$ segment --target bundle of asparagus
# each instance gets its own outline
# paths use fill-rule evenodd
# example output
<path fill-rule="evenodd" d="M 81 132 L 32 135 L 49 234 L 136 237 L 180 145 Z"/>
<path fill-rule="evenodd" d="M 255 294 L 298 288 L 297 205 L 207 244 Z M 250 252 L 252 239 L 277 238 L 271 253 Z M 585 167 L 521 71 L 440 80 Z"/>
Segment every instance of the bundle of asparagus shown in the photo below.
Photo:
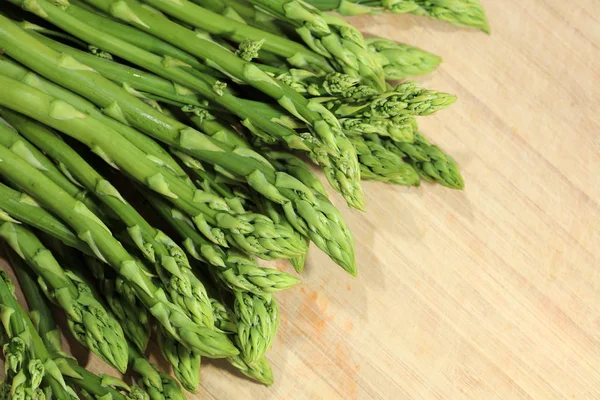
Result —
<path fill-rule="evenodd" d="M 442 62 L 440 57 L 415 47 L 381 38 L 366 38 L 346 21 L 323 11 L 334 10 L 347 15 L 382 10 L 427 15 L 459 25 L 488 29 L 482 8 L 477 0 L 376 2 L 275 0 L 9 0 L 0 13 L 0 234 L 30 310 L 28 316 L 14 298 L 13 284 L 5 273 L 0 276 L 0 299 L 3 325 L 0 331 L 7 374 L 0 390 L 0 398 L 181 399 L 198 388 L 201 357 L 224 358 L 243 375 L 270 386 L 274 377 L 266 356 L 276 336 L 281 311 L 275 295 L 300 283 L 300 278 L 284 271 L 259 265 L 258 260 L 288 259 L 298 274 L 303 271 L 310 241 L 351 275 L 357 275 L 353 236 L 307 159 L 321 167 L 329 184 L 354 208 L 365 209 L 360 179 L 417 187 L 422 179 L 459 190 L 465 186 L 456 161 L 419 132 L 418 119 L 449 107 L 457 98 L 407 81 L 392 85 L 391 81 L 432 72 Z M 68 328 L 77 341 L 118 370 L 135 374 L 137 386 L 129 386 L 116 377 L 92 374 L 80 365 L 60 347 L 60 332 L 51 315 L 53 306 L 65 315 Z M 176 380 L 152 365 L 144 356 L 154 326 L 163 356 L 171 364 Z"/>

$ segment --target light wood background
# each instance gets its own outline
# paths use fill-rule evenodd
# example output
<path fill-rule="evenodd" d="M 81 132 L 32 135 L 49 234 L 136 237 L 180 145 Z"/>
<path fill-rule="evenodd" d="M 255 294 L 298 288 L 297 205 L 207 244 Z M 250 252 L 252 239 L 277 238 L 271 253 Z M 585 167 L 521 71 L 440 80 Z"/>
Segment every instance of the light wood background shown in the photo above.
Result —
<path fill-rule="evenodd" d="M 600 399 L 600 120 L 597 113 L 600 105 L 600 0 L 486 0 L 485 4 L 493 31 L 492 36 L 430 20 L 406 16 L 359 17 L 351 19 L 363 32 L 413 44 L 442 55 L 445 61 L 438 73 L 421 80 L 425 86 L 457 94 L 460 101 L 450 109 L 420 120 L 423 132 L 457 158 L 468 184 L 464 193 L 426 184 L 416 189 L 365 183 L 369 211 L 363 214 L 346 209 L 338 196 L 331 197 L 341 207 L 356 238 L 360 277 L 351 279 L 315 248 L 311 251 L 303 285 L 279 295 L 283 317 L 278 338 L 269 356 L 277 381 L 268 389 L 232 374 L 221 362 L 204 362 L 200 392 L 189 398 L 293 400 L 314 399 L 543 399 Z M 94 357 L 87 364 L 95 371 L 103 369 Z"/>

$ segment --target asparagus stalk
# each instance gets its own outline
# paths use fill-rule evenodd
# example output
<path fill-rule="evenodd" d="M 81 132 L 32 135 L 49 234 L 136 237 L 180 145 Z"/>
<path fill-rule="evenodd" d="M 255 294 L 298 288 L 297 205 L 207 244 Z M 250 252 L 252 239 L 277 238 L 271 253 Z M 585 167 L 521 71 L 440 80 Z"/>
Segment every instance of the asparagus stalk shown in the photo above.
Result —
<path fill-rule="evenodd" d="M 116 270 L 134 289 L 137 296 L 170 334 L 199 354 L 215 357 L 224 357 L 238 353 L 226 337 L 208 328 L 199 326 L 189 319 L 181 308 L 168 300 L 164 292 L 155 285 L 136 262 L 113 236 L 106 226 L 81 203 L 70 196 L 37 170 L 30 166 L 4 147 L 0 145 L 0 174 L 16 181 L 34 198 L 70 225 L 80 238 L 88 243 L 100 259 L 104 260 Z M 60 112 L 60 108 L 54 110 Z"/>
<path fill-rule="evenodd" d="M 240 355 L 248 364 L 252 364 L 263 358 L 271 346 L 279 325 L 279 307 L 272 295 L 266 295 L 260 296 L 248 293 L 240 292 L 235 292 L 234 310 L 237 320 L 237 334 L 234 340 L 237 346 L 240 350 Z"/>
<path fill-rule="evenodd" d="M 200 375 L 201 357 L 174 340 L 166 333 L 161 329 L 159 329 L 158 336 L 158 343 L 163 355 L 171 365 L 175 375 L 184 388 L 191 393 L 196 393 L 200 382 Z"/>
<path fill-rule="evenodd" d="M 358 118 L 369 118 L 386 119 L 401 116 L 423 116 L 430 115 L 453 104 L 456 100 L 456 96 L 445 93 L 420 88 L 415 82 L 405 82 L 400 84 L 390 91 L 370 97 L 358 100 L 350 100 L 337 98 L 333 99 L 329 98 L 321 98 L 321 103 L 339 117 Z"/>
<path fill-rule="evenodd" d="M 318 104 L 308 100 L 287 86 L 276 81 L 254 64 L 245 61 L 217 44 L 201 39 L 193 32 L 139 5 L 136 0 L 113 0 L 109 1 L 85 0 L 109 13 L 122 14 L 112 4 L 123 1 L 127 9 L 126 15 L 114 15 L 141 29 L 148 30 L 174 44 L 188 46 L 185 50 L 194 51 L 194 55 L 210 61 L 210 65 L 219 67 L 226 73 L 237 80 L 246 82 L 275 100 L 288 112 L 305 120 L 314 138 L 319 140 L 319 148 L 313 150 L 328 156 L 317 158 L 323 163 L 326 171 L 331 170 L 335 172 L 329 174 L 331 184 L 342 193 L 350 205 L 363 210 L 362 194 L 359 184 L 359 174 L 356 156 L 340 128 L 339 123 L 329 112 Z M 109 46 L 115 42 L 114 37 L 109 44 L 105 35 L 95 35 L 88 29 L 78 29 L 64 24 L 60 26 L 66 30 L 77 30 L 79 35 L 85 35 L 90 40 L 101 40 Z M 78 9 L 75 7 L 69 7 L 66 12 Z M 127 59 L 129 52 L 121 56 Z M 52 10 L 45 10 L 49 14 L 53 14 Z M 222 97 L 222 91 L 216 91 Z M 164 72 L 164 66 L 159 69 Z"/>
<path fill-rule="evenodd" d="M 160 0 L 142 0 L 146 3 L 164 12 L 173 17 L 190 24 L 201 30 L 237 43 L 242 43 L 248 40 L 262 43 L 261 49 L 285 58 L 289 64 L 298 68 L 309 69 L 316 72 L 332 72 L 333 70 L 326 58 L 316 53 L 299 43 L 269 32 L 249 26 L 244 23 L 229 19 L 191 2 L 186 0 L 176 3 Z"/>
<path fill-rule="evenodd" d="M 97 375 L 78 365 L 75 359 L 62 352 L 60 332 L 52 316 L 52 312 L 43 293 L 40 289 L 32 272 L 18 257 L 12 257 L 13 268 L 25 296 L 29 309 L 29 313 L 40 336 L 68 383 L 93 396 L 97 399 L 108 398 L 119 400 L 133 399 L 132 394 L 138 389 L 129 387 L 126 383 L 119 379 L 108 375 Z"/>
<path fill-rule="evenodd" d="M 256 190 L 269 199 L 283 206 L 287 218 L 294 228 L 312 240 L 346 270 L 356 275 L 356 267 L 354 261 L 354 246 L 352 238 L 344 223 L 338 210 L 326 199 L 316 198 L 298 181 L 286 174 L 276 172 L 272 166 L 256 153 L 231 147 L 202 135 L 198 132 L 162 114 L 86 69 L 69 69 L 67 75 L 58 60 L 65 58 L 41 44 L 0 16 L 0 42 L 6 51 L 23 63 L 43 72 L 54 80 L 88 97 L 118 118 L 125 117 L 127 121 L 152 136 L 187 153 L 213 164 L 246 181 Z M 23 52 L 19 50 L 24 44 L 34 51 Z"/>
<path fill-rule="evenodd" d="M 0 144 L 6 147 L 25 160 L 34 167 L 48 175 L 65 191 L 75 198 L 81 201 L 96 214 L 101 214 L 98 208 L 89 197 L 89 193 L 81 187 L 79 183 L 75 184 L 76 181 L 68 179 L 59 168 L 55 165 L 35 147 L 25 140 L 15 131 L 0 121 Z M 60 166 L 65 172 L 64 166 Z"/>
<path fill-rule="evenodd" d="M 0 270 L 0 303 L 2 307 L 2 324 L 8 338 L 8 342 L 4 344 L 3 351 L 5 356 L 6 382 L 11 382 L 10 388 L 4 388 L 11 399 L 25 398 L 44 399 L 45 393 L 49 393 L 58 400 L 69 400 L 78 398 L 71 388 L 67 386 L 60 370 L 50 356 L 49 352 L 27 315 L 18 303 L 14 295 L 14 285 L 6 273 Z M 45 387 L 44 393 L 39 389 L 43 379 Z"/>
<path fill-rule="evenodd" d="M 101 262 L 97 259 L 92 257 L 84 257 L 84 263 L 91 272 L 97 284 L 97 286 L 108 306 L 119 322 L 123 329 L 125 335 L 134 346 L 141 352 L 145 352 L 150 336 L 150 320 L 147 311 L 136 297 L 134 289 L 122 278 L 108 269 L 106 265 Z"/>
<path fill-rule="evenodd" d="M 238 355 L 227 359 L 229 363 L 243 374 L 250 378 L 268 386 L 270 386 L 274 381 L 270 364 L 267 359 L 263 357 L 251 363 L 246 362 L 242 356 Z M 213 312 L 216 317 L 216 324 L 223 330 L 234 335 L 237 331 L 237 325 L 235 321 L 235 316 L 232 310 L 228 309 L 223 303 L 215 299 L 211 299 L 213 306 Z"/>
<path fill-rule="evenodd" d="M 253 213 L 237 214 L 229 210 L 222 198 L 190 187 L 170 173 L 149 160 L 140 150 L 115 131 L 98 121 L 85 116 L 70 105 L 20 83 L 0 76 L 0 81 L 5 82 L 6 91 L 0 103 L 10 107 L 59 130 L 86 144 L 91 150 L 102 157 L 110 165 L 124 170 L 130 175 L 150 188 L 168 198 L 171 202 L 191 216 L 201 232 L 216 243 L 224 245 L 231 244 L 266 259 L 285 258 L 293 257 L 306 251 L 305 245 L 291 229 L 282 225 L 277 226 L 267 217 Z"/>
<path fill-rule="evenodd" d="M 377 135 L 369 134 L 350 138 L 357 151 L 361 165 L 361 176 L 366 180 L 373 180 L 407 186 L 417 186 L 420 182 L 419 175 L 409 163 L 404 162 L 402 158 L 390 150 L 386 149 Z"/>
<path fill-rule="evenodd" d="M 149 224 L 123 197 L 112 184 L 91 167 L 80 155 L 52 132 L 44 126 L 23 116 L 10 111 L 3 112 L 0 108 L 0 114 L 12 124 L 28 139 L 47 154 L 65 165 L 70 172 L 92 193 L 118 216 L 127 227 L 127 231 L 131 239 L 146 258 L 152 262 L 172 301 L 180 305 L 196 323 L 210 327 L 214 324 L 211 308 L 203 285 L 193 274 L 185 253 L 178 245 L 166 235 Z"/>
<path fill-rule="evenodd" d="M 371 86 L 381 91 L 385 89 L 385 80 L 382 67 L 376 57 L 369 51 L 362 35 L 357 29 L 340 18 L 329 14 L 323 13 L 314 7 L 304 2 L 297 0 L 251 0 L 250 3 L 265 9 L 296 27 L 296 32 L 309 47 L 317 53 L 330 58 L 339 71 L 349 75 L 364 78 Z"/>
<path fill-rule="evenodd" d="M 129 365 L 135 374 L 138 381 L 138 385 L 147 392 L 151 400 L 185 400 L 185 395 L 180 385 L 170 376 L 161 372 L 134 348 L 130 345 L 129 352 Z"/>
<path fill-rule="evenodd" d="M 22 226 L 9 222 L 4 222 L 0 227 L 0 236 L 26 261 L 39 277 L 39 283 L 48 298 L 57 303 L 66 312 L 69 329 L 78 341 L 108 363 L 123 373 L 127 368 L 127 348 L 122 329 L 116 320 L 110 316 L 104 308 L 91 294 L 91 289 L 73 273 L 63 268 L 56 260 L 53 255 L 39 240 L 35 235 Z"/>
<path fill-rule="evenodd" d="M 434 71 L 442 61 L 441 57 L 418 48 L 405 44 L 395 42 L 391 40 L 377 37 L 365 38 L 365 40 L 370 50 L 379 56 L 387 80 L 399 80 L 407 77 L 428 74 Z"/>
<path fill-rule="evenodd" d="M 0 184 L 0 220 L 14 223 L 23 222 L 40 230 L 56 238 L 68 246 L 73 247 L 85 253 L 94 254 L 87 244 L 79 239 L 70 229 L 59 220 L 43 208 L 32 198 L 26 194 L 15 190 L 1 183 Z"/>
<path fill-rule="evenodd" d="M 449 188 L 462 190 L 464 187 L 464 181 L 460 173 L 458 165 L 454 159 L 437 146 L 433 145 L 421 134 L 417 131 L 414 143 L 399 143 L 391 141 L 386 141 L 385 146 L 391 151 L 406 159 L 420 175 L 424 179 L 430 182 L 436 182 Z"/>
<path fill-rule="evenodd" d="M 308 3 L 323 11 L 334 11 L 347 16 L 369 13 L 377 14 L 385 10 L 398 14 L 410 13 L 420 16 L 426 16 L 444 21 L 457 26 L 472 27 L 490 34 L 490 30 L 485 12 L 479 0 L 370 0 L 366 1 L 350 0 L 308 0 Z"/>
<path fill-rule="evenodd" d="M 190 255 L 196 259 L 207 263 L 215 277 L 227 287 L 234 291 L 239 290 L 247 291 L 258 294 L 265 294 L 287 289 L 299 283 L 298 279 L 284 272 L 269 268 L 260 268 L 256 261 L 232 249 L 222 248 L 209 242 L 194 230 L 191 221 L 180 212 L 158 197 L 151 194 L 148 199 L 157 212 L 173 227 L 183 240 L 184 246 Z"/>
<path fill-rule="evenodd" d="M 157 143 L 149 137 L 134 129 L 112 118 L 105 115 L 96 108 L 94 104 L 79 96 L 51 82 L 23 67 L 7 59 L 6 57 L 0 56 L 0 74 L 22 82 L 39 89 L 52 96 L 62 100 L 72 105 L 85 114 L 102 122 L 117 131 L 144 152 L 151 161 L 170 170 L 179 177 L 185 180 L 187 179 L 187 175 L 181 168 L 177 162 Z M 91 56 L 95 59 L 101 60 L 99 58 Z"/>
<path fill-rule="evenodd" d="M 339 120 L 349 136 L 357 136 L 365 134 L 375 134 L 384 137 L 388 137 L 397 142 L 413 142 L 415 133 L 417 129 L 416 117 L 409 115 L 401 115 L 385 119 L 365 117 L 351 118 L 343 118 Z"/>

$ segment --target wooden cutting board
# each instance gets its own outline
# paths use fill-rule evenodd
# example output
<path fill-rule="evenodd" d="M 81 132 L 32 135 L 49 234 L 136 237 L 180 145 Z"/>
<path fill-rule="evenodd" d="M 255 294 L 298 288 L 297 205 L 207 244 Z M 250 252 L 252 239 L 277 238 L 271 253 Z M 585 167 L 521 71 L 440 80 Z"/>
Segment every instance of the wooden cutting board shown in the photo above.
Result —
<path fill-rule="evenodd" d="M 417 45 L 442 56 L 446 60 L 438 72 L 421 80 L 425 86 L 457 94 L 460 101 L 448 110 L 420 120 L 422 131 L 454 156 L 460 164 L 468 186 L 462 193 L 427 184 L 415 189 L 365 183 L 368 213 L 349 211 L 337 195 L 331 197 L 342 210 L 356 238 L 360 277 L 351 279 L 315 248 L 311 250 L 303 285 L 277 296 L 283 313 L 279 335 L 269 356 L 277 381 L 268 389 L 231 373 L 223 362 L 204 361 L 200 392 L 189 399 L 265 399 L 269 400 L 340 399 L 478 399 L 600 399 L 600 125 L 597 113 L 600 103 L 600 0 L 563 1 L 559 0 L 486 0 L 485 5 L 491 21 L 492 36 L 422 18 L 403 16 L 360 17 L 351 19 L 363 32 Z M 107 370 L 96 358 L 88 358 L 74 350 L 93 371 Z"/>

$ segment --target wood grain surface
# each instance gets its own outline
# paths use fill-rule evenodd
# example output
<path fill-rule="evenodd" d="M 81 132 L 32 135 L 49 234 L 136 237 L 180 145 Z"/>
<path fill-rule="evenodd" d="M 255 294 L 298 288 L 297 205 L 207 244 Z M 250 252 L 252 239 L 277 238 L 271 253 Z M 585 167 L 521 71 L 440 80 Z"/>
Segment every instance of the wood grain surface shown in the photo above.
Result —
<path fill-rule="evenodd" d="M 440 71 L 421 80 L 425 86 L 457 94 L 460 100 L 449 109 L 419 121 L 424 133 L 453 155 L 460 164 L 466 180 L 466 191 L 458 192 L 427 184 L 415 189 L 365 183 L 368 213 L 349 211 L 337 195 L 331 197 L 342 210 L 356 238 L 359 278 L 351 278 L 314 247 L 311 251 L 303 285 L 277 296 L 283 313 L 279 336 L 270 354 L 277 382 L 268 389 L 235 375 L 221 362 L 204 361 L 200 392 L 189 399 L 265 399 L 269 400 L 340 399 L 479 399 L 600 399 L 600 125 L 597 111 L 600 106 L 600 0 L 489 0 L 484 1 L 493 31 L 491 36 L 426 19 L 407 16 L 358 17 L 350 19 L 367 35 L 378 35 L 420 46 L 444 57 Z M 73 349 L 93 371 L 106 370 L 95 357 L 87 359 L 78 348 Z"/>

